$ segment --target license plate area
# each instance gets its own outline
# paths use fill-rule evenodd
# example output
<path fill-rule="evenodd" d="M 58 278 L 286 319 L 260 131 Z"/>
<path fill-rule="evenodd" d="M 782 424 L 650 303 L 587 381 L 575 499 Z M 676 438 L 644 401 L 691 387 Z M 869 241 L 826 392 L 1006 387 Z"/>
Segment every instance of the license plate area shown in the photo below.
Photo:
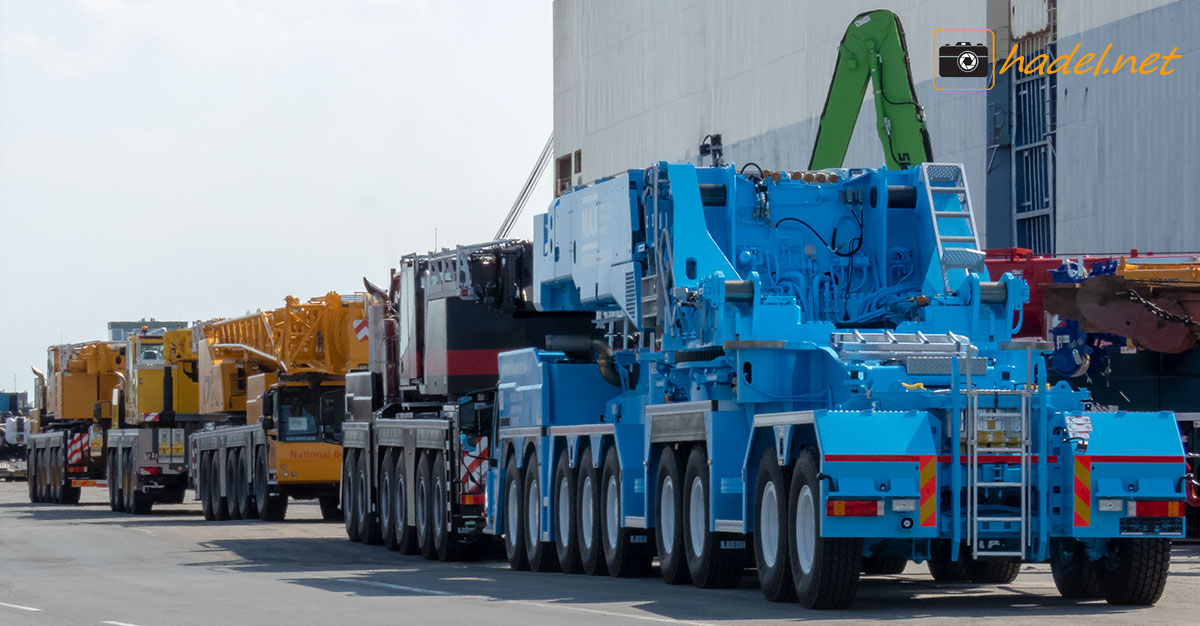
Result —
<path fill-rule="evenodd" d="M 1121 536 L 1182 536 L 1184 529 L 1184 517 L 1164 517 L 1160 518 L 1146 517 L 1125 517 L 1120 519 L 1119 530 Z"/>

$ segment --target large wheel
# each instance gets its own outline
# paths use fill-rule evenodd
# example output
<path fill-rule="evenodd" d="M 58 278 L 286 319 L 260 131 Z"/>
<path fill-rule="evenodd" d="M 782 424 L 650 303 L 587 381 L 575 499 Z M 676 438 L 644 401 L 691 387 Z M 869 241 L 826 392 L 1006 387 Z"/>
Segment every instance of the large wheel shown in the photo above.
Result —
<path fill-rule="evenodd" d="M 341 484 L 342 498 L 342 506 L 344 513 L 344 523 L 347 536 L 351 541 L 358 542 L 362 540 L 359 531 L 360 525 L 356 518 L 356 513 L 358 509 L 356 505 L 357 496 L 356 494 L 357 458 L 359 451 L 355 449 L 345 449 L 343 456 L 343 467 Z"/>
<path fill-rule="evenodd" d="M 241 510 L 239 506 L 242 489 L 240 473 L 238 467 L 239 463 L 240 451 L 236 449 L 231 449 L 227 452 L 225 469 L 226 491 L 226 513 L 228 518 L 234 520 L 241 519 Z"/>
<path fill-rule="evenodd" d="M 50 453 L 49 470 L 50 485 L 49 490 L 51 503 L 63 504 L 63 486 L 65 471 L 65 460 L 62 448 L 56 448 Z"/>
<path fill-rule="evenodd" d="M 709 466 L 706 452 L 703 446 L 696 445 L 689 454 L 684 479 L 683 518 L 684 552 L 694 586 L 705 588 L 719 588 L 735 586 L 740 580 L 743 571 L 742 550 L 721 550 L 722 537 L 711 530 Z"/>
<path fill-rule="evenodd" d="M 47 487 L 48 483 L 46 456 L 46 450 L 43 449 L 36 452 L 36 476 L 37 480 L 36 495 L 37 502 L 44 503 L 48 501 L 48 491 Z"/>
<path fill-rule="evenodd" d="M 116 463 L 116 456 L 113 450 L 109 449 L 106 453 L 106 464 L 105 468 L 107 488 L 109 500 L 110 510 L 114 512 L 119 512 L 120 508 L 117 495 L 117 480 L 115 475 Z"/>
<path fill-rule="evenodd" d="M 378 515 L 373 509 L 373 492 L 371 482 L 371 468 L 369 467 L 370 455 L 363 451 L 357 460 L 356 497 L 356 506 L 360 508 L 355 517 L 359 524 L 359 534 L 363 543 L 374 545 L 382 543 Z"/>
<path fill-rule="evenodd" d="M 251 447 L 238 452 L 236 478 L 239 486 L 237 504 L 238 514 L 241 519 L 259 519 L 258 509 L 255 505 L 252 480 L 253 474 L 247 465 L 253 465 L 254 458 Z"/>
<path fill-rule="evenodd" d="M 395 551 L 399 548 L 396 530 L 396 508 L 394 500 L 396 496 L 395 484 L 396 478 L 395 452 L 389 449 L 383 456 L 379 477 L 378 500 L 379 508 L 380 530 L 384 545 L 388 550 Z"/>
<path fill-rule="evenodd" d="M 863 559 L 862 572 L 865 575 L 877 576 L 888 575 L 897 575 L 903 573 L 907 566 L 908 562 L 907 558 L 900 556 L 876 554 L 868 558 Z"/>
<path fill-rule="evenodd" d="M 790 602 L 796 599 L 788 555 L 787 506 L 788 489 L 783 469 L 779 467 L 774 448 L 768 448 L 760 461 L 756 480 L 754 550 L 757 573 L 761 590 L 767 599 L 774 602 Z"/>
<path fill-rule="evenodd" d="M 406 452 L 402 449 L 395 454 L 395 465 L 392 502 L 394 509 L 396 541 L 398 551 L 407 555 L 417 554 L 419 550 L 417 539 L 417 531 L 409 514 L 408 503 L 411 482 L 407 466 Z"/>
<path fill-rule="evenodd" d="M 81 498 L 81 487 L 73 486 L 71 477 L 66 470 L 66 460 L 63 452 L 61 450 L 58 457 L 58 467 L 59 474 L 57 483 L 59 491 L 58 500 L 61 504 L 74 505 L 79 503 Z"/>
<path fill-rule="evenodd" d="M 416 518 L 415 522 L 418 546 L 421 553 L 426 559 L 432 560 L 436 559 L 436 552 L 434 546 L 431 519 L 432 481 L 432 463 L 429 452 L 424 452 L 419 455 L 415 488 L 415 508 Z"/>
<path fill-rule="evenodd" d="M 577 531 L 578 505 L 576 494 L 577 488 L 576 477 L 569 464 L 569 455 L 567 450 L 563 450 L 559 455 L 555 470 L 552 491 L 551 506 L 554 528 L 554 551 L 561 570 L 567 573 L 580 573 L 582 569 L 579 553 Z"/>
<path fill-rule="evenodd" d="M 526 532 L 523 479 L 522 471 L 517 465 L 515 453 L 509 455 L 505 468 L 504 503 L 505 544 L 506 556 L 511 569 L 521 571 L 529 569 L 528 555 L 525 549 Z"/>
<path fill-rule="evenodd" d="M 1052 541 L 1050 551 L 1050 568 L 1055 585 L 1062 597 L 1073 599 L 1094 599 L 1103 597 L 1098 577 L 1096 564 L 1088 557 L 1083 543 L 1072 539 Z"/>
<path fill-rule="evenodd" d="M 431 472 L 431 483 L 432 487 L 429 513 L 434 551 L 438 559 L 444 561 L 456 560 L 459 556 L 459 537 L 452 527 L 449 508 L 452 490 L 448 480 L 448 465 L 445 453 L 440 451 L 436 453 Z"/>
<path fill-rule="evenodd" d="M 215 514 L 217 520 L 224 521 L 230 519 L 228 507 L 229 495 L 228 489 L 223 473 L 225 466 L 222 461 L 222 456 L 219 449 L 212 452 L 213 458 L 210 465 L 212 492 Z"/>
<path fill-rule="evenodd" d="M 1110 542 L 1110 555 L 1095 564 L 1102 594 L 1105 600 L 1111 605 L 1152 605 L 1161 597 L 1167 581 L 1170 559 L 1171 545 L 1168 539 L 1149 538 L 1145 539 L 1115 539 Z"/>
<path fill-rule="evenodd" d="M 211 521 L 216 520 L 215 500 L 213 487 L 212 468 L 212 452 L 200 452 L 198 474 L 196 485 L 197 495 L 201 502 L 202 512 L 204 520 Z"/>
<path fill-rule="evenodd" d="M 35 450 L 31 449 L 27 455 L 26 475 L 28 495 L 30 503 L 35 503 L 39 502 L 37 485 L 40 477 L 36 469 L 37 455 Z"/>
<path fill-rule="evenodd" d="M 968 562 L 970 557 L 968 548 L 964 545 L 960 547 L 958 561 L 951 560 L 951 543 L 947 540 L 932 540 L 931 545 L 931 551 L 930 558 L 927 562 L 929 572 L 935 581 L 944 583 L 959 582 L 964 582 L 969 579 Z"/>
<path fill-rule="evenodd" d="M 282 521 L 286 515 L 287 496 L 283 494 L 270 494 L 268 457 L 266 447 L 258 447 L 255 453 L 253 485 L 254 489 L 254 506 L 257 518 L 264 521 Z"/>
<path fill-rule="evenodd" d="M 686 584 L 692 582 L 684 553 L 683 522 L 683 484 L 681 464 L 675 450 L 667 446 L 661 453 L 657 472 L 655 496 L 655 538 L 661 573 L 667 584 Z"/>
<path fill-rule="evenodd" d="M 601 473 L 594 463 L 592 451 L 589 447 L 583 451 L 578 468 L 577 505 L 578 515 L 577 533 L 581 566 L 584 572 L 590 575 L 607 575 L 607 566 L 603 555 L 601 535 L 602 531 L 600 498 Z"/>
<path fill-rule="evenodd" d="M 615 446 L 611 446 L 606 453 L 601 478 L 601 513 L 600 520 L 603 530 L 601 537 L 604 557 L 609 574 L 616 577 L 633 577 L 646 575 L 650 568 L 652 557 L 648 548 L 645 533 L 624 527 L 621 513 L 622 509 L 621 496 L 622 486 L 621 471 Z"/>
<path fill-rule="evenodd" d="M 128 457 L 127 476 L 127 487 L 128 491 L 127 500 L 128 512 L 137 515 L 146 515 L 150 513 L 152 509 L 152 502 L 144 495 L 139 493 L 137 487 L 139 459 L 136 453 L 136 448 L 131 448 Z"/>
<path fill-rule="evenodd" d="M 523 493 L 524 491 L 525 535 L 525 548 L 530 570 L 538 572 L 553 571 L 557 569 L 553 544 L 542 541 L 542 508 L 541 467 L 536 455 L 531 454 L 526 463 Z"/>
<path fill-rule="evenodd" d="M 967 567 L 968 578 L 971 582 L 979 584 L 1007 584 L 1013 582 L 1017 577 L 1020 571 L 1021 561 L 1012 559 L 977 559 L 970 562 Z"/>
<path fill-rule="evenodd" d="M 810 609 L 841 609 L 849 607 L 856 595 L 861 565 L 861 539 L 822 538 L 820 486 L 818 480 L 819 465 L 811 449 L 805 449 L 800 454 L 792 474 L 788 502 L 789 560 L 797 596 L 802 605 Z"/>

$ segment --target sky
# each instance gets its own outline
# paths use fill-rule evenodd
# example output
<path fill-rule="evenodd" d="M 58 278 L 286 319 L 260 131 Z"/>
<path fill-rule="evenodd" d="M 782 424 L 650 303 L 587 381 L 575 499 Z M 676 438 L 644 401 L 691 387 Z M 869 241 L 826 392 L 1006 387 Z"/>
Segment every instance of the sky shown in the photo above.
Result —
<path fill-rule="evenodd" d="M 549 0 L 454 2 L 423 0 L 304 1 L 0 0 L 0 390 L 32 389 L 31 365 L 44 369 L 48 344 L 103 339 L 110 319 L 203 320 L 281 306 L 284 298 L 361 291 L 364 276 L 382 285 L 402 254 L 442 247 L 491 240 L 552 129 L 552 18 Z M 544 209 L 553 194 L 546 174 L 512 236 L 530 237 L 533 214 Z"/>

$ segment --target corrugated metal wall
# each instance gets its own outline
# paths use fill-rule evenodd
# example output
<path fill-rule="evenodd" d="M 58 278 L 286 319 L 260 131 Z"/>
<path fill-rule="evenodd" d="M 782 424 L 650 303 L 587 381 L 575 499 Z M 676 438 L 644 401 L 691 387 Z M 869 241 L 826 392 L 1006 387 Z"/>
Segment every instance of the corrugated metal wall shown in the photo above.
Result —
<path fill-rule="evenodd" d="M 657 2 L 554 0 L 555 156 L 580 152 L 583 167 L 571 177 L 576 184 L 657 160 L 696 160 L 698 144 L 707 133 L 723 133 L 728 161 L 743 163 L 752 159 L 768 168 L 805 168 L 829 83 L 838 42 L 853 16 L 879 7 L 876 1 L 849 0 L 829 6 L 787 1 L 662 0 Z M 1165 53 L 1177 44 L 1184 55 L 1172 77 L 1065 77 L 1058 81 L 1055 184 L 1058 252 L 1200 248 L 1200 212 L 1189 203 L 1199 199 L 1196 93 L 1200 92 L 1200 64 L 1193 35 L 1200 24 L 1200 2 L 1157 0 L 1101 2 L 1057 0 L 1059 51 L 1069 52 L 1077 41 L 1100 52 L 1112 40 L 1131 54 Z M 1048 4 L 1045 0 L 1014 0 L 985 15 L 988 4 L 947 0 L 914 0 L 890 3 L 905 28 L 917 94 L 926 111 L 935 158 L 965 164 L 976 206 L 987 211 L 978 225 L 1001 231 L 984 240 L 992 245 L 1010 245 L 1013 205 L 1006 189 L 1011 182 L 1007 162 L 1009 80 L 997 84 L 1005 93 L 936 91 L 932 87 L 932 33 L 935 28 L 976 28 L 992 23 L 1001 32 L 1000 60 L 1007 51 L 1007 25 L 995 23 L 1006 11 L 1014 31 L 1036 29 Z M 877 166 L 884 160 L 875 131 L 872 103 L 865 103 L 846 163 Z"/>
<path fill-rule="evenodd" d="M 1094 251 L 1122 252 L 1134 248 L 1157 251 L 1200 251 L 1200 156 L 1200 108 L 1195 101 L 1200 93 L 1200 43 L 1194 34 L 1200 29 L 1200 3 L 1185 0 L 1138 13 L 1074 35 L 1060 36 L 1058 50 L 1066 54 L 1079 42 L 1082 50 L 1102 52 L 1109 43 L 1115 42 L 1112 54 L 1166 54 L 1177 45 L 1183 58 L 1171 62 L 1174 72 L 1168 76 L 1154 75 L 1065 76 L 1058 81 L 1057 194 L 1058 253 Z M 1101 3 L 1059 0 L 1060 23 L 1094 12 Z"/>

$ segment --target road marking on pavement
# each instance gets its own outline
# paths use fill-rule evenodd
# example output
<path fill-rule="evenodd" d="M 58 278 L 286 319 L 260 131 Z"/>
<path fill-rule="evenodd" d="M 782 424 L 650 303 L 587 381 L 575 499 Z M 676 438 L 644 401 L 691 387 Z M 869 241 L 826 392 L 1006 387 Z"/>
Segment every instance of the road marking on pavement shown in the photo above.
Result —
<path fill-rule="evenodd" d="M 340 578 L 336 581 L 348 583 L 360 584 L 393 590 L 439 596 L 452 596 L 461 594 L 408 586 L 375 581 L 346 578 Z"/>
<path fill-rule="evenodd" d="M 40 612 L 41 609 L 32 607 L 2 602 L 0 602 L 0 606 L 21 610 L 32 612 Z"/>
<path fill-rule="evenodd" d="M 558 603 L 518 600 L 501 600 L 502 602 L 543 608 L 562 609 L 623 619 L 632 619 L 651 622 L 677 624 L 685 624 L 697 626 L 711 626 L 711 623 L 692 621 L 638 614 L 634 614 L 562 604 Z"/>
<path fill-rule="evenodd" d="M 496 598 L 500 602 L 551 609 L 560 609 L 619 618 L 625 618 L 657 623 L 684 624 L 696 626 L 711 626 L 707 623 L 646 615 L 635 614 L 583 607 L 558 603 Z M 338 578 L 337 581 L 352 584 L 360 584 L 393 590 L 437 596 L 463 596 L 468 594 L 455 593 L 376 581 L 348 578 Z"/>
<path fill-rule="evenodd" d="M 122 622 L 116 621 L 105 621 L 101 623 L 112 626 L 137 626 L 139 625 Z"/>

